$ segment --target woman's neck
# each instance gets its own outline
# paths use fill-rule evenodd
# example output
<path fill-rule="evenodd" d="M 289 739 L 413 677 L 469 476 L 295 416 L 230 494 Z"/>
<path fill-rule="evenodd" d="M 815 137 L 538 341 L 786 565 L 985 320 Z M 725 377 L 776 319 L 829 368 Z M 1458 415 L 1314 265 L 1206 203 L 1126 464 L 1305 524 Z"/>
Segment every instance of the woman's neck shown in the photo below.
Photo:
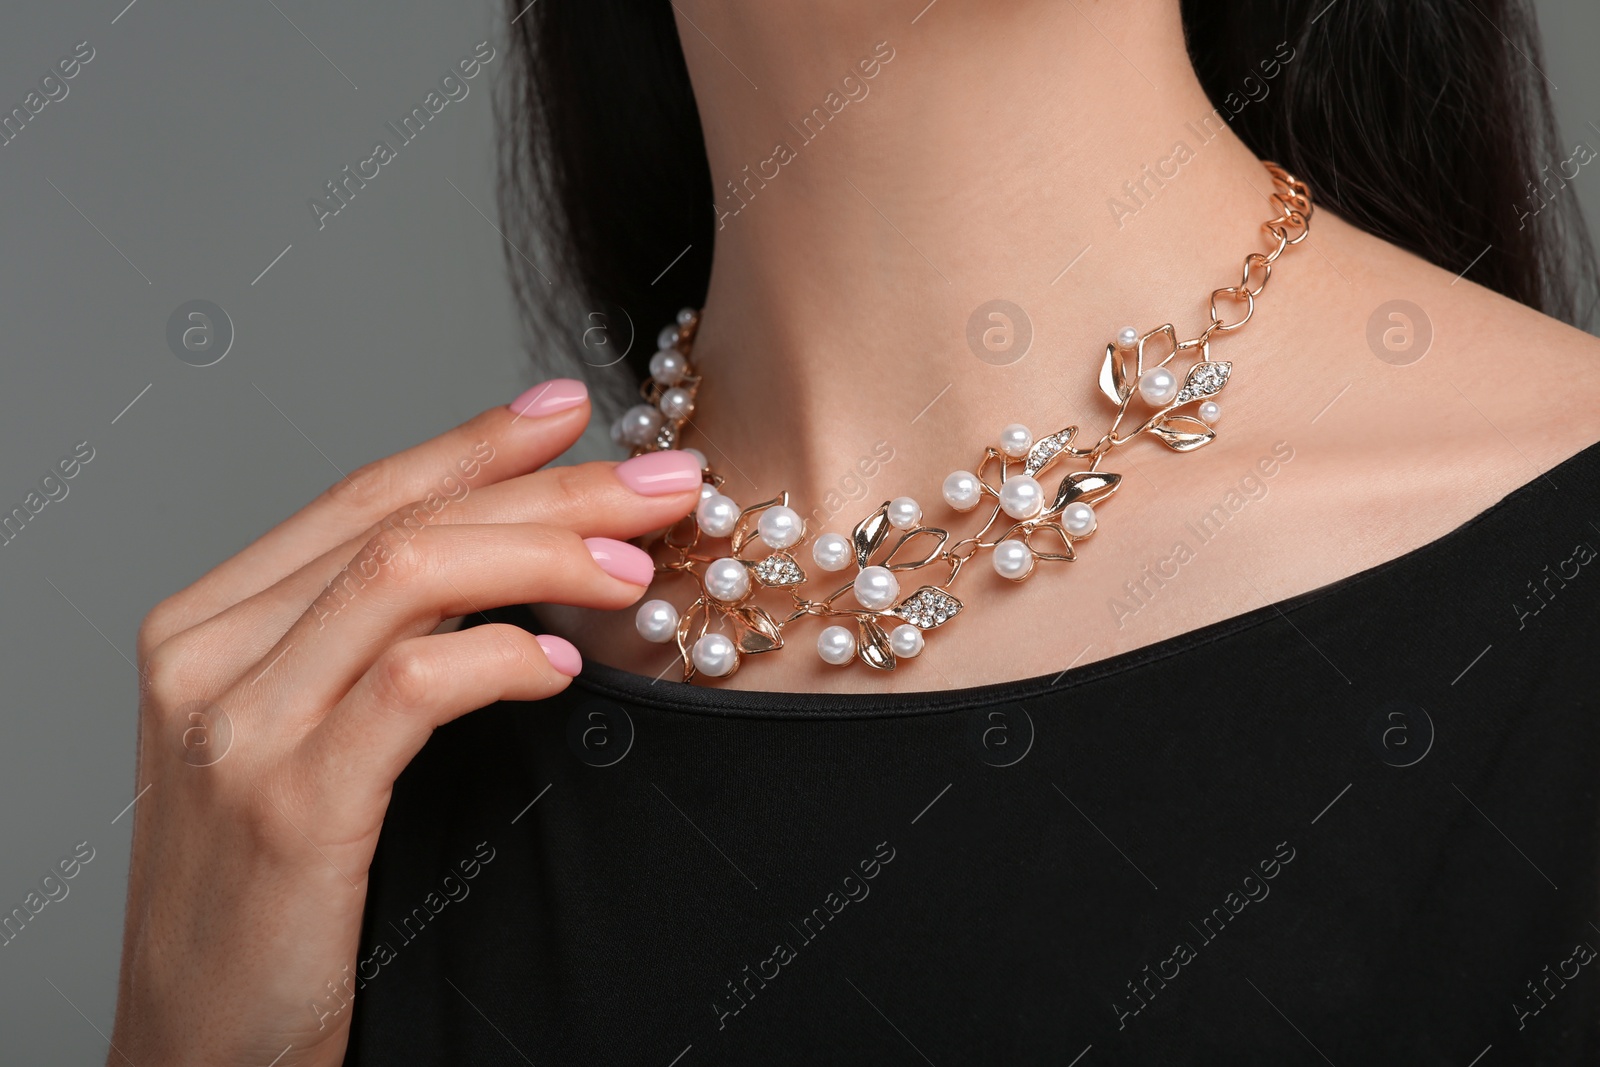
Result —
<path fill-rule="evenodd" d="M 705 130 L 718 211 L 714 267 L 695 359 L 705 375 L 692 439 L 729 479 L 725 491 L 746 505 L 792 489 L 803 511 L 829 498 L 882 498 L 916 490 L 932 498 L 945 471 L 972 463 L 1005 422 L 1020 421 L 1043 433 L 1077 420 L 1098 434 L 1103 412 L 1093 392 L 1100 348 L 1123 324 L 1145 329 L 1173 320 L 1183 332 L 1203 322 L 1204 294 L 1233 280 L 1243 253 L 1259 248 L 1270 180 L 1208 102 L 1187 59 L 1176 0 L 963 5 L 947 0 L 910 13 L 900 4 L 763 5 L 759 18 L 724 0 L 682 0 L 678 23 Z M 1282 56 L 1264 56 L 1256 85 L 1283 64 Z M 885 451 L 894 456 L 889 475 L 860 489 L 883 467 Z M 830 525 L 855 522 L 855 506 Z"/>

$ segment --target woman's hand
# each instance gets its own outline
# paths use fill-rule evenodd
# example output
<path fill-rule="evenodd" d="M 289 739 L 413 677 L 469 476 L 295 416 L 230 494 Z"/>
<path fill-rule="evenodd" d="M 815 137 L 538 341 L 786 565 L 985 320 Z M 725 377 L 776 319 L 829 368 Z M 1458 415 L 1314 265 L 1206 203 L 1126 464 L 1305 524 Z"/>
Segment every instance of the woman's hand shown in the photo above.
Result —
<path fill-rule="evenodd" d="M 262 538 L 153 610 L 140 631 L 139 652 L 143 680 L 135 819 L 122 965 L 111 1063 L 298 1065 L 342 1062 L 351 1013 L 326 1008 L 354 969 L 370 863 L 394 780 L 438 725 L 497 700 L 537 700 L 562 691 L 581 667 L 577 650 L 563 640 L 496 623 L 436 633 L 444 620 L 506 604 L 546 602 L 604 609 L 622 609 L 640 598 L 652 573 L 648 555 L 620 541 L 673 523 L 697 502 L 701 474 L 695 458 L 684 452 L 651 453 L 618 465 L 600 462 L 538 470 L 577 440 L 590 414 L 582 384 L 557 379 L 418 447 L 357 470 Z"/>

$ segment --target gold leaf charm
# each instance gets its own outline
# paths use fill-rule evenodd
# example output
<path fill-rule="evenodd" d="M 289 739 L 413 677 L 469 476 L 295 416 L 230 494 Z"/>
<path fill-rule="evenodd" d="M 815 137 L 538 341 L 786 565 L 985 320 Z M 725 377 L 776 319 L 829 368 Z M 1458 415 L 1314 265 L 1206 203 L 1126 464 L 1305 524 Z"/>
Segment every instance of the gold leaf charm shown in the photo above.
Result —
<path fill-rule="evenodd" d="M 887 515 L 889 502 L 885 501 L 870 515 L 859 523 L 853 531 L 852 542 L 855 552 L 858 566 L 864 568 L 869 565 L 870 558 L 887 537 L 892 528 Z"/>
<path fill-rule="evenodd" d="M 881 564 L 892 571 L 912 570 L 925 566 L 939 558 L 949 537 L 948 532 L 937 528 L 919 526 L 912 530 L 905 532 L 895 544 Z M 894 562 L 894 558 L 907 544 L 924 535 L 931 535 L 934 539 L 933 543 L 926 553 L 914 561 Z"/>
<path fill-rule="evenodd" d="M 858 628 L 857 654 L 861 661 L 876 669 L 894 671 L 897 662 L 891 650 L 888 636 L 882 626 L 872 617 L 860 617 Z"/>
<path fill-rule="evenodd" d="M 1169 447 L 1180 452 L 1185 452 L 1200 448 L 1215 438 L 1215 432 L 1199 419 L 1188 416 L 1172 416 L 1152 426 L 1150 430 Z"/>
<path fill-rule="evenodd" d="M 1132 388 L 1132 380 L 1126 369 L 1123 354 L 1114 342 L 1108 343 L 1099 378 L 1099 386 L 1104 395 L 1115 405 L 1120 406 L 1128 398 Z"/>
<path fill-rule="evenodd" d="M 729 611 L 729 618 L 737 623 L 739 628 L 738 647 L 742 653 L 753 654 L 777 650 L 783 646 L 781 628 L 765 609 L 758 606 L 749 605 L 735 608 Z"/>
<path fill-rule="evenodd" d="M 1141 376 L 1145 371 L 1154 367 L 1164 365 L 1178 353 L 1180 343 L 1174 327 L 1170 322 L 1143 336 L 1138 343 L 1135 377 Z M 1147 345 L 1158 338 L 1164 340 L 1170 348 L 1165 354 L 1156 359 L 1155 353 L 1146 351 Z"/>
<path fill-rule="evenodd" d="M 687 682 L 695 675 L 692 656 L 693 644 L 706 632 L 709 622 L 708 600 L 703 596 L 694 601 L 680 616 L 676 632 L 676 642 L 683 664 L 683 680 Z"/>
<path fill-rule="evenodd" d="M 1119 474 L 1092 471 L 1071 473 L 1065 476 L 1059 485 L 1054 501 L 1042 517 L 1049 518 L 1060 514 L 1066 506 L 1076 501 L 1092 505 L 1109 496 L 1118 488 L 1123 477 Z"/>
<path fill-rule="evenodd" d="M 1044 522 L 1023 532 L 1022 539 L 1037 560 L 1070 561 L 1075 560 L 1075 553 L 1070 539 L 1058 521 Z M 1034 543 L 1034 537 L 1052 536 L 1059 541 L 1059 551 L 1046 551 Z"/>
<path fill-rule="evenodd" d="M 697 545 L 699 537 L 699 526 L 692 512 L 667 529 L 663 535 L 662 542 L 667 548 L 686 552 Z"/>

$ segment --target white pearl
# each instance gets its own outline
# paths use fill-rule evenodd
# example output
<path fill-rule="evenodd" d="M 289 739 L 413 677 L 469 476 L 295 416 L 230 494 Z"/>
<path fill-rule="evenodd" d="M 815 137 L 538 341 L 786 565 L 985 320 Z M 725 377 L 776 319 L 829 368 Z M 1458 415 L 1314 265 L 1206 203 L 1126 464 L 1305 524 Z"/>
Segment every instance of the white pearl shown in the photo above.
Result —
<path fill-rule="evenodd" d="M 687 373 L 687 359 L 675 349 L 665 348 L 656 352 L 649 361 L 649 371 L 653 379 L 660 384 L 668 386 L 676 385 Z"/>
<path fill-rule="evenodd" d="M 943 496 L 947 504 L 956 510 L 965 511 L 973 509 L 981 502 L 982 496 L 981 484 L 977 476 L 970 472 L 962 470 L 953 472 L 945 478 L 942 488 Z"/>
<path fill-rule="evenodd" d="M 1130 326 L 1126 326 L 1117 331 L 1116 344 L 1123 349 L 1131 349 L 1137 346 L 1139 338 L 1137 330 Z"/>
<path fill-rule="evenodd" d="M 666 390 L 659 399 L 658 406 L 662 413 L 668 418 L 676 420 L 689 418 L 694 409 L 693 398 L 689 391 L 680 387 L 673 387 Z"/>
<path fill-rule="evenodd" d="M 1085 537 L 1094 532 L 1097 522 L 1094 510 L 1091 506 L 1080 501 L 1075 501 L 1064 508 L 1061 514 L 1062 525 L 1068 534 L 1074 537 Z"/>
<path fill-rule="evenodd" d="M 708 460 L 704 453 L 699 449 L 692 447 L 681 449 L 696 459 L 699 464 L 703 471 L 708 465 Z"/>
<path fill-rule="evenodd" d="M 725 556 L 707 565 L 704 575 L 704 584 L 708 596 L 722 602 L 732 602 L 740 600 L 749 593 L 750 587 L 749 569 L 739 560 Z"/>
<path fill-rule="evenodd" d="M 853 586 L 856 598 L 862 607 L 872 610 L 883 610 L 892 606 L 899 594 L 899 583 L 895 576 L 888 568 L 880 566 L 869 566 L 860 571 L 854 581 Z"/>
<path fill-rule="evenodd" d="M 655 643 L 664 643 L 674 640 L 679 619 L 678 613 L 674 606 L 666 601 L 655 599 L 643 603 L 637 611 L 635 621 L 637 633 L 647 641 Z"/>
<path fill-rule="evenodd" d="M 833 665 L 846 665 L 855 657 L 856 647 L 856 639 L 853 633 L 844 626 L 832 625 L 822 630 L 817 639 L 818 655 L 826 662 Z"/>
<path fill-rule="evenodd" d="M 1031 433 L 1026 426 L 1019 424 L 1009 424 L 1001 430 L 999 443 L 1000 451 L 1005 455 L 1012 458 L 1021 458 L 1026 456 L 1033 442 Z"/>
<path fill-rule="evenodd" d="M 1027 576 L 1034 568 L 1034 556 L 1026 544 L 1019 540 L 1004 540 L 995 546 L 992 559 L 995 571 L 1002 577 L 1012 580 L 1019 580 Z"/>
<path fill-rule="evenodd" d="M 1142 398 L 1151 406 L 1162 407 L 1170 403 L 1175 397 L 1179 389 L 1179 383 L 1176 375 L 1168 367 L 1161 366 L 1147 371 L 1140 377 L 1138 387 Z"/>
<path fill-rule="evenodd" d="M 716 487 L 710 483 L 702 482 L 700 489 L 700 502 L 703 502 L 712 497 L 719 495 Z"/>
<path fill-rule="evenodd" d="M 681 327 L 688 326 L 698 321 L 698 311 L 692 307 L 685 307 L 678 312 L 676 318 L 677 324 Z"/>
<path fill-rule="evenodd" d="M 670 349 L 675 347 L 680 339 L 681 334 L 677 326 L 669 325 L 662 328 L 657 338 L 658 349 Z"/>
<path fill-rule="evenodd" d="M 917 656 L 923 649 L 925 640 L 921 629 L 913 624 L 906 623 L 898 626 L 889 634 L 890 649 L 896 657 L 909 658 Z"/>
<path fill-rule="evenodd" d="M 835 533 L 825 533 L 814 542 L 812 551 L 813 559 L 824 571 L 835 572 L 845 569 L 854 561 L 854 552 L 850 541 L 842 535 Z"/>
<path fill-rule="evenodd" d="M 733 532 L 739 517 L 740 509 L 734 501 L 722 494 L 717 493 L 703 499 L 696 508 L 696 519 L 701 531 L 713 537 L 727 537 Z"/>
<path fill-rule="evenodd" d="M 631 408 L 622 416 L 621 425 L 624 442 L 638 447 L 654 443 L 657 434 L 664 422 L 661 412 L 651 406 L 640 404 Z"/>
<path fill-rule="evenodd" d="M 763 511 L 758 521 L 758 535 L 763 542 L 774 549 L 785 549 L 797 543 L 803 535 L 803 521 L 797 512 L 787 506 L 776 506 Z"/>
<path fill-rule="evenodd" d="M 1013 519 L 1022 520 L 1030 519 L 1039 514 L 1043 507 L 1044 487 L 1034 478 L 1027 475 L 1014 475 L 1004 482 L 999 493 L 1001 506 L 1005 513 Z"/>
<path fill-rule="evenodd" d="M 894 499 L 890 502 L 887 511 L 887 519 L 895 529 L 906 530 L 916 526 L 922 517 L 922 509 L 916 500 L 910 497 L 902 496 Z"/>
<path fill-rule="evenodd" d="M 691 657 L 694 667 L 703 674 L 714 677 L 720 677 L 730 674 L 738 664 L 739 654 L 735 643 L 724 634 L 713 632 L 705 634 L 697 640 L 691 651 Z"/>
<path fill-rule="evenodd" d="M 610 437 L 613 442 L 620 445 L 626 443 L 625 431 L 623 419 L 620 416 L 613 421 L 610 427 Z"/>
<path fill-rule="evenodd" d="M 1214 424 L 1220 419 L 1221 412 L 1220 407 L 1216 402 L 1207 400 L 1198 406 L 1198 413 L 1200 418 L 1209 425 Z"/>

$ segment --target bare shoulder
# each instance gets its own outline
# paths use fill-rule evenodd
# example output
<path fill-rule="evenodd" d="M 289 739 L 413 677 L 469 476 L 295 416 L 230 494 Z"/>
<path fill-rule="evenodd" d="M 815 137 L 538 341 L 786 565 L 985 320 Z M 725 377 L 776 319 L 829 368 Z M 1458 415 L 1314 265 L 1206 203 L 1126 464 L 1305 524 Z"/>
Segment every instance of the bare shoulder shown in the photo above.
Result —
<path fill-rule="evenodd" d="M 1536 467 L 1546 471 L 1600 439 L 1600 339 L 1477 285 L 1457 284 L 1443 305 L 1441 362 L 1453 385 Z"/>
<path fill-rule="evenodd" d="M 1293 444 L 1292 477 L 1275 479 L 1275 506 L 1261 509 L 1255 540 L 1240 549 L 1258 559 L 1280 542 L 1299 545 L 1299 573 L 1273 590 L 1286 595 L 1355 573 L 1440 538 L 1600 441 L 1600 340 L 1472 282 L 1470 269 L 1458 277 L 1329 215 L 1316 226 L 1300 280 L 1283 288 L 1262 327 L 1263 348 L 1294 348 L 1298 357 L 1274 359 L 1259 370 L 1256 392 L 1234 399 L 1242 414 Z M 1264 437 L 1239 446 L 1260 454 L 1268 442 Z"/>
<path fill-rule="evenodd" d="M 1367 320 L 1367 347 L 1372 351 L 1371 378 L 1394 390 L 1411 408 L 1417 446 L 1425 450 L 1439 441 L 1459 452 L 1481 456 L 1507 450 L 1522 481 L 1554 467 L 1600 439 L 1600 339 L 1473 282 L 1471 266 L 1458 276 L 1364 234 L 1358 239 L 1370 248 L 1370 268 L 1352 279 L 1373 309 Z"/>

